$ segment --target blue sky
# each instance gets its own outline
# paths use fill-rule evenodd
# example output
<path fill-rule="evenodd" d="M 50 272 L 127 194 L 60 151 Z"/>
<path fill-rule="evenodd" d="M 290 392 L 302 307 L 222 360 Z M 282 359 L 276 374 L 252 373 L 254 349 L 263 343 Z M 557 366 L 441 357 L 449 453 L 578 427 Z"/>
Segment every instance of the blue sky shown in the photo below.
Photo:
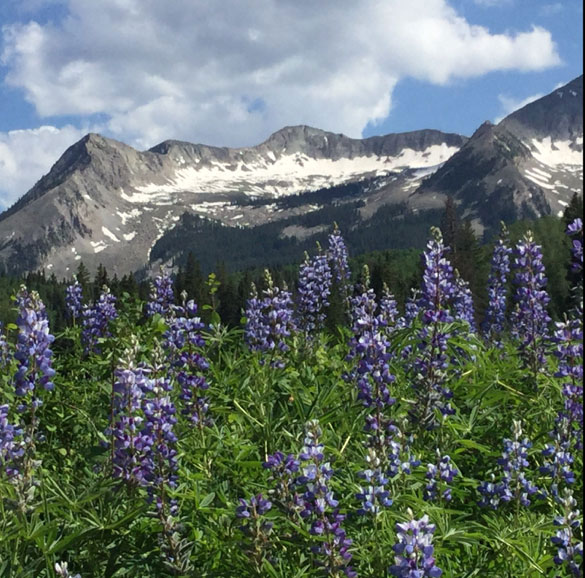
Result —
<path fill-rule="evenodd" d="M 306 124 L 356 137 L 430 128 L 470 135 L 484 120 L 497 120 L 524 103 L 549 92 L 583 73 L 582 0 L 330 0 L 223 0 L 219 2 L 199 0 L 2 0 L 0 7 L 0 208 L 10 205 L 47 172 L 63 151 L 89 131 L 99 132 L 142 149 L 171 138 L 218 145 L 243 146 L 257 144 L 284 125 Z"/>

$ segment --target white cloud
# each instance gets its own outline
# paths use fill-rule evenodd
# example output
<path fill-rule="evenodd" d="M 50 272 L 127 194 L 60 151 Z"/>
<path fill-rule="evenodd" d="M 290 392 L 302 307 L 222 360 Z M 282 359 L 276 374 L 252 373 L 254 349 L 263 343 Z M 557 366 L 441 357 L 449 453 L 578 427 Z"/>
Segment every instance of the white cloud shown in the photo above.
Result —
<path fill-rule="evenodd" d="M 43 126 L 37 129 L 0 132 L 0 209 L 7 208 L 12 204 L 25 192 L 32 187 L 40 177 L 48 172 L 51 167 L 58 159 L 67 147 L 87 133 L 87 129 L 80 129 L 69 125 L 60 129 L 50 126 Z"/>
<path fill-rule="evenodd" d="M 473 0 L 476 5 L 488 7 L 499 7 L 513 4 L 515 0 Z"/>
<path fill-rule="evenodd" d="M 58 22 L 18 24 L 4 27 L 2 61 L 8 71 L 4 82 L 21 90 L 41 117 L 104 114 L 106 133 L 143 149 L 169 138 L 231 146 L 256 144 L 284 125 L 307 124 L 357 137 L 367 125 L 385 119 L 391 110 L 393 89 L 402 78 L 409 77 L 440 84 L 502 70 L 532 71 L 545 69 L 561 62 L 549 31 L 537 27 L 520 32 L 493 35 L 488 29 L 470 24 L 445 0 L 320 0 L 270 0 L 210 2 L 206 0 L 99 0 L 68 0 L 68 16 Z M 27 0 L 42 3 L 58 0 Z"/>
<path fill-rule="evenodd" d="M 311 124 L 357 136 L 368 123 L 385 118 L 390 111 L 392 90 L 401 77 L 410 76 L 434 83 L 447 83 L 454 79 L 478 76 L 497 70 L 540 70 L 560 63 L 556 48 L 548 31 L 540 28 L 513 34 L 492 34 L 485 28 L 469 24 L 444 0 L 364 0 L 358 3 L 348 0 L 325 0 L 317 4 L 304 0 L 260 0 L 256 2 L 185 0 L 162 3 L 158 0 L 69 0 L 70 14 L 60 25 L 31 23 L 6 28 L 3 59 L 8 68 L 7 83 L 22 90 L 41 116 L 103 113 L 111 119 L 110 132 L 136 144 L 151 145 L 163 137 L 187 138 L 219 144 L 252 144 L 285 124 Z M 260 99 L 264 105 L 256 110 L 249 104 Z"/>

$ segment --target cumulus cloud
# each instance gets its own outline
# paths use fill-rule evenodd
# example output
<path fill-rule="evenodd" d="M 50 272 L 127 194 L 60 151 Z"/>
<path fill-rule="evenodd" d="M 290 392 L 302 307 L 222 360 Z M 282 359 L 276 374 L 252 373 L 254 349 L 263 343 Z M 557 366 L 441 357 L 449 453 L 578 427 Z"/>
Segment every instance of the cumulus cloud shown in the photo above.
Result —
<path fill-rule="evenodd" d="M 68 146 L 82 137 L 88 131 L 69 125 L 59 129 L 52 126 L 43 126 L 39 128 L 30 130 L 17 130 L 6 132 L 0 132 L 0 210 L 7 208 L 17 200 L 25 192 L 30 189 L 41 176 L 47 173 Z"/>
<path fill-rule="evenodd" d="M 4 28 L 3 61 L 8 68 L 7 83 L 22 90 L 41 116 L 105 114 L 110 134 L 141 147 L 151 146 L 163 138 L 179 138 L 223 145 L 255 144 L 285 124 L 309 124 L 359 137 L 366 124 L 385 119 L 391 108 L 391 94 L 397 82 L 407 76 L 442 85 L 458 78 L 476 77 L 497 70 L 540 70 L 560 63 L 557 50 L 549 32 L 541 28 L 503 34 L 491 34 L 488 29 L 470 24 L 444 0 L 324 0 L 318 3 L 307 0 L 273 0 L 209 2 L 205 0 L 99 0 L 69 0 L 69 15 L 59 23 L 41 24 L 34 22 Z"/>

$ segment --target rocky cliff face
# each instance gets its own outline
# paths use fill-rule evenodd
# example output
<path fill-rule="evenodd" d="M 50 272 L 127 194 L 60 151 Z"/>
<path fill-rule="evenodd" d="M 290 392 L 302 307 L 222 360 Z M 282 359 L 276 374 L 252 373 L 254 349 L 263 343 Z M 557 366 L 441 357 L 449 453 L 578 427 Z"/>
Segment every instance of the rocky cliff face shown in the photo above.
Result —
<path fill-rule="evenodd" d="M 220 148 L 168 140 L 148 151 L 140 152 L 122 143 L 91 133 L 67 150 L 51 170 L 20 201 L 0 216 L 0 261 L 9 272 L 18 272 L 42 268 L 63 276 L 71 275 L 80 259 L 92 270 L 102 263 L 113 273 L 124 274 L 144 266 L 148 261 L 152 246 L 185 212 L 207 216 L 230 226 L 251 226 L 286 216 L 292 212 L 279 212 L 269 205 L 258 206 L 253 203 L 259 199 L 276 199 L 347 183 L 419 169 L 432 170 L 449 159 L 465 142 L 465 137 L 433 131 L 424 131 L 358 140 L 304 126 L 283 128 L 259 146 L 239 149 Z M 311 205 L 291 211 L 297 214 L 314 210 Z"/>

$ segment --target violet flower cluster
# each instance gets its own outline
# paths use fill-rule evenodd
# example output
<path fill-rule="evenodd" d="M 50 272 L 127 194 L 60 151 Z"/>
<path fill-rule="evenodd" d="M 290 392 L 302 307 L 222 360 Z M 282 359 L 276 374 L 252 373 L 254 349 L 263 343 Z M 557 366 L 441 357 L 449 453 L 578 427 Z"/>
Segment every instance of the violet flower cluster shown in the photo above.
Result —
<path fill-rule="evenodd" d="M 404 523 L 397 523 L 396 528 L 398 541 L 393 547 L 396 554 L 395 563 L 389 569 L 390 574 L 398 578 L 421 578 L 425 577 L 436 578 L 442 575 L 442 571 L 436 564 L 432 542 L 433 534 L 436 529 L 434 525 L 429 523 L 428 515 L 423 516 L 420 520 L 415 520 L 412 511 L 408 510 L 412 520 Z"/>
<path fill-rule="evenodd" d="M 169 328 L 165 335 L 164 347 L 169 353 L 173 370 L 181 390 L 180 398 L 182 402 L 181 412 L 194 425 L 201 427 L 212 425 L 212 420 L 209 414 L 209 401 L 205 393 L 210 387 L 205 375 L 209 367 L 209 363 L 202 351 L 205 341 L 201 332 L 206 327 L 198 315 L 198 307 L 194 301 L 190 300 L 183 306 L 172 306 L 168 320 Z"/>
<path fill-rule="evenodd" d="M 322 433 L 317 421 L 312 421 L 307 424 L 304 446 L 297 460 L 293 455 L 286 456 L 280 452 L 269 457 L 264 466 L 271 474 L 271 479 L 275 485 L 271 493 L 273 501 L 281 506 L 287 514 L 304 519 L 309 526 L 309 533 L 319 539 L 311 549 L 317 558 L 316 562 L 327 575 L 336 576 L 342 573 L 351 578 L 357 575 L 350 565 L 352 556 L 349 550 L 352 542 L 347 536 L 342 526 L 345 516 L 340 513 L 337 501 L 329 484 L 333 471 L 324 454 L 324 446 L 320 440 Z"/>
<path fill-rule="evenodd" d="M 453 397 L 446 384 L 449 359 L 447 352 L 450 334 L 445 326 L 454 321 L 452 310 L 453 299 L 457 293 L 453 268 L 446 256 L 448 250 L 445 246 L 439 229 L 433 227 L 432 232 L 433 238 L 429 242 L 423 256 L 425 268 L 423 276 L 422 291 L 418 301 L 422 327 L 418 333 L 418 350 L 413 353 L 415 357 L 412 364 L 413 376 L 413 386 L 418 400 L 411 411 L 411 417 L 414 422 L 420 424 L 428 430 L 438 426 L 435 410 L 439 410 L 443 416 L 453 413 L 449 400 Z"/>
<path fill-rule="evenodd" d="M 76 279 L 75 282 L 67 287 L 65 300 L 66 304 L 66 311 L 68 318 L 74 322 L 81 317 L 83 308 L 83 293 L 81 284 Z"/>
<path fill-rule="evenodd" d="M 446 501 L 451 501 L 452 497 L 452 489 L 449 485 L 459 473 L 459 471 L 448 455 L 441 456 L 440 451 L 437 449 L 437 462 L 434 464 L 428 464 L 426 473 L 427 483 L 425 487 L 423 497 L 425 501 L 435 501 L 439 496 Z"/>
<path fill-rule="evenodd" d="M 479 502 L 481 506 L 488 506 L 495 510 L 503 502 L 509 502 L 514 501 L 524 506 L 530 506 L 532 497 L 543 498 L 544 494 L 534 483 L 527 478 L 526 471 L 529 467 L 528 452 L 533 445 L 528 439 L 522 437 L 522 429 L 520 421 L 513 421 L 513 439 L 504 439 L 504 450 L 498 463 L 503 472 L 502 482 L 498 483 L 493 479 L 489 482 L 482 482 L 478 488 L 479 493 L 483 496 Z"/>
<path fill-rule="evenodd" d="M 549 433 L 551 440 L 542 451 L 542 455 L 544 458 L 544 463 L 540 468 L 541 473 L 550 477 L 552 481 L 552 485 L 551 492 L 554 496 L 558 495 L 558 487 L 560 483 L 569 484 L 573 484 L 576 480 L 572 467 L 574 460 L 572 453 L 573 434 L 570 422 L 564 414 L 560 413 L 557 417 L 553 431 Z"/>
<path fill-rule="evenodd" d="M 299 270 L 298 295 L 297 307 L 299 327 L 307 336 L 322 329 L 326 316 L 326 309 L 329 305 L 329 299 L 331 292 L 332 274 L 327 255 L 321 254 L 311 258 L 307 255 Z"/>
<path fill-rule="evenodd" d="M 133 341 L 132 346 L 125 352 L 124 356 L 120 361 L 120 365 L 114 372 L 115 380 L 112 394 L 111 423 L 106 433 L 112 439 L 112 460 L 113 476 L 122 480 L 131 486 L 144 485 L 145 475 L 141 468 L 142 459 L 140 433 L 143 421 L 142 406 L 146 384 L 151 371 L 143 365 L 136 365 L 138 346 L 137 342 Z"/>
<path fill-rule="evenodd" d="M 513 266 L 515 273 L 514 282 L 516 287 L 514 295 L 515 305 L 511 320 L 512 334 L 519 343 L 518 348 L 520 357 L 524 367 L 531 369 L 534 376 L 538 373 L 544 371 L 546 360 L 546 347 L 549 337 L 549 324 L 551 319 L 547 312 L 547 308 L 550 298 L 546 290 L 547 280 L 543 263 L 541 247 L 535 243 L 531 231 L 516 246 L 515 257 Z"/>
<path fill-rule="evenodd" d="M 81 574 L 76 574 L 74 575 L 69 571 L 67 562 L 62 562 L 58 563 L 55 563 L 55 567 L 54 565 L 56 575 L 60 578 L 81 578 Z"/>
<path fill-rule="evenodd" d="M 349 310 L 350 304 L 350 281 L 351 275 L 348 252 L 345 242 L 337 225 L 335 225 L 333 233 L 328 236 L 328 253 L 333 279 L 338 289 L 346 314 Z"/>
<path fill-rule="evenodd" d="M 6 367 L 11 361 L 12 357 L 10 352 L 10 348 L 8 343 L 6 335 L 4 334 L 2 322 L 0 322 L 0 368 Z"/>
<path fill-rule="evenodd" d="M 578 448 L 582 448 L 583 428 L 583 329 L 582 304 L 576 310 L 576 315 L 570 319 L 563 322 L 557 322 L 553 333 L 554 353 L 558 360 L 558 367 L 554 376 L 562 380 L 562 388 L 564 399 L 564 413 L 569 421 Z"/>
<path fill-rule="evenodd" d="M 510 273 L 510 258 L 512 251 L 509 245 L 508 231 L 503 223 L 500 237 L 494 249 L 491 264 L 491 268 L 488 280 L 488 295 L 489 299 L 487 308 L 482 326 L 485 336 L 497 347 L 502 347 L 501 338 L 506 326 L 506 315 L 508 304 L 508 277 Z"/>
<path fill-rule="evenodd" d="M 251 351 L 257 351 L 271 356 L 271 364 L 276 367 L 281 367 L 285 365 L 280 355 L 290 350 L 286 340 L 296 331 L 293 310 L 293 302 L 291 294 L 286 288 L 282 290 L 275 286 L 268 270 L 265 270 L 265 276 L 267 288 L 263 291 L 261 298 L 253 285 L 251 295 L 247 302 L 246 313 L 245 339 Z"/>
<path fill-rule="evenodd" d="M 576 509 L 577 503 L 571 490 L 565 490 L 564 497 L 560 500 L 563 507 L 563 515 L 555 517 L 554 524 L 558 529 L 550 541 L 556 546 L 557 550 L 554 560 L 556 565 L 566 568 L 572 576 L 579 578 L 583 576 L 583 542 L 577 538 L 577 532 L 580 530 L 582 534 L 582 519 L 580 511 Z"/>
<path fill-rule="evenodd" d="M 50 347 L 55 338 L 50 332 L 48 319 L 45 306 L 35 291 L 29 293 L 23 285 L 16 297 L 18 308 L 18 316 L 16 322 L 18 329 L 18 334 L 16 348 L 14 356 L 18 363 L 17 369 L 14 380 L 16 394 L 21 397 L 32 395 L 36 387 L 41 387 L 47 390 L 51 390 L 55 387 L 52 381 L 55 371 L 52 367 L 52 351 Z M 33 406 L 41 404 L 40 398 L 33 398 L 32 402 Z"/>
<path fill-rule="evenodd" d="M 0 406 L 0 474 L 5 473 L 9 478 L 19 474 L 21 460 L 25 453 L 25 445 L 23 428 L 20 423 L 12 423 L 10 419 L 10 407 L 7 403 Z"/>
<path fill-rule="evenodd" d="M 113 392 L 112 423 L 106 433 L 112 437 L 112 456 L 113 476 L 122 480 L 130 486 L 140 486 L 147 490 L 149 502 L 154 503 L 161 519 L 166 520 L 167 516 L 174 516 L 177 512 L 176 502 L 168 497 L 168 490 L 176 487 L 178 470 L 176 445 L 177 439 L 174 429 L 176 422 L 176 408 L 171 398 L 172 382 L 164 375 L 163 355 L 160 347 L 155 349 L 155 368 L 136 363 L 138 344 L 135 338 L 121 361 L 121 366 L 115 370 L 116 379 Z"/>
<path fill-rule="evenodd" d="M 577 218 L 567 226 L 567 234 L 574 237 L 571 248 L 573 260 L 572 266 L 575 271 L 583 271 L 583 223 L 581 218 Z"/>
<path fill-rule="evenodd" d="M 156 276 L 151 286 L 150 298 L 146 306 L 146 316 L 151 317 L 158 314 L 164 317 L 168 316 L 175 302 L 173 282 L 169 274 L 163 272 L 161 275 Z"/>
<path fill-rule="evenodd" d="M 365 267 L 364 276 L 363 292 L 350 300 L 353 322 L 349 358 L 356 360 L 355 369 L 349 377 L 355 379 L 358 387 L 358 398 L 367 408 L 377 408 L 381 411 L 395 403 L 395 399 L 390 396 L 390 387 L 396 378 L 390 373 L 389 361 L 390 357 L 390 344 L 386 336 L 384 318 L 377 313 L 378 307 L 373 289 L 369 288 L 367 267 Z"/>
<path fill-rule="evenodd" d="M 456 290 L 453 297 L 453 311 L 455 319 L 459 321 L 462 321 L 467 324 L 472 332 L 476 332 L 475 310 L 473 296 L 468 282 L 461 277 L 458 271 L 455 271 L 455 284 Z"/>
<path fill-rule="evenodd" d="M 366 458 L 368 468 L 358 473 L 358 477 L 362 479 L 365 483 L 360 490 L 355 496 L 361 502 L 361 506 L 357 511 L 358 515 L 370 515 L 377 516 L 386 508 L 390 507 L 393 503 L 389 491 L 386 487 L 389 481 L 387 475 L 384 471 L 384 465 L 377 453 L 375 448 L 369 448 Z"/>
<path fill-rule="evenodd" d="M 109 326 L 111 321 L 117 318 L 118 314 L 116 308 L 116 297 L 112 295 L 108 287 L 104 286 L 100 294 L 98 301 L 91 305 L 84 305 L 82 313 L 82 340 L 86 353 L 91 353 L 100 354 L 99 340 L 110 336 Z"/>

